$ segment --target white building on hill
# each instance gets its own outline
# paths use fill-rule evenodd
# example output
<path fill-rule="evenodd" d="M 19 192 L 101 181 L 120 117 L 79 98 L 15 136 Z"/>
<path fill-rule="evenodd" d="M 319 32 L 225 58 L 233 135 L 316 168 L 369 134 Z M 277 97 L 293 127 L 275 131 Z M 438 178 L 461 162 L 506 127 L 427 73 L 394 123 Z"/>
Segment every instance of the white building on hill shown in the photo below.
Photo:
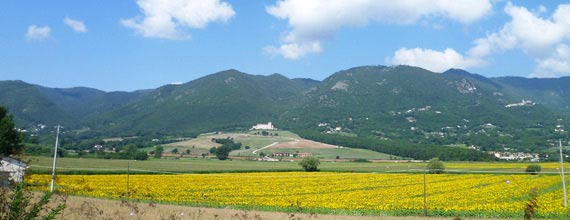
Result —
<path fill-rule="evenodd" d="M 249 130 L 275 130 L 275 129 L 271 122 L 266 123 L 268 124 L 258 124 L 254 126 L 251 126 L 253 127 Z"/>

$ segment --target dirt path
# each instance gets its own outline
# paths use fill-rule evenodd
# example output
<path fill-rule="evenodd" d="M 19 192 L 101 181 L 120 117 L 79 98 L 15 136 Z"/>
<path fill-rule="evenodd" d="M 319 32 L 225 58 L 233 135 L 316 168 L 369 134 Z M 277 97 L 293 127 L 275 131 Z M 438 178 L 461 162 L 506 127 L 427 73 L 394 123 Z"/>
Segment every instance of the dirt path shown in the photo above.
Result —
<path fill-rule="evenodd" d="M 255 154 L 257 153 L 257 151 L 263 150 L 273 146 L 279 144 L 279 142 L 275 142 L 273 143 L 268 145 L 253 151 L 252 153 Z"/>
<path fill-rule="evenodd" d="M 329 215 L 279 212 L 274 212 L 247 210 L 238 210 L 227 208 L 203 208 L 187 206 L 154 204 L 150 203 L 125 202 L 114 200 L 97 199 L 73 196 L 68 196 L 66 203 L 66 208 L 63 215 L 57 216 L 57 219 L 75 220 L 78 219 L 99 219 L 103 220 L 120 219 L 150 219 L 154 220 L 165 219 L 190 220 L 196 219 L 205 220 L 272 220 L 295 219 L 350 220 L 378 219 L 383 220 L 449 220 L 454 219 L 451 217 L 444 218 L 438 217 L 421 217 L 417 216 L 403 217 L 379 216 L 359 216 L 337 215 Z M 54 196 L 55 202 L 60 203 L 63 201 L 58 196 Z M 461 219 L 482 220 L 487 220 L 479 218 L 463 218 Z"/>

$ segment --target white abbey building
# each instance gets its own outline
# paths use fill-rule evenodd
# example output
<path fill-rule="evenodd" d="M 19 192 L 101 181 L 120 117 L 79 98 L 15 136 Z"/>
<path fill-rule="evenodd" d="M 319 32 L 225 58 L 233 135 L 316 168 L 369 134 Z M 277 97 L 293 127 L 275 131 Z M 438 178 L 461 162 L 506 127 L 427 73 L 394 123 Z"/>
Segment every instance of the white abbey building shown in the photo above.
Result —
<path fill-rule="evenodd" d="M 272 123 L 270 122 L 266 123 L 268 124 L 258 124 L 254 126 L 251 126 L 253 127 L 249 130 L 275 130 L 275 129 Z"/>

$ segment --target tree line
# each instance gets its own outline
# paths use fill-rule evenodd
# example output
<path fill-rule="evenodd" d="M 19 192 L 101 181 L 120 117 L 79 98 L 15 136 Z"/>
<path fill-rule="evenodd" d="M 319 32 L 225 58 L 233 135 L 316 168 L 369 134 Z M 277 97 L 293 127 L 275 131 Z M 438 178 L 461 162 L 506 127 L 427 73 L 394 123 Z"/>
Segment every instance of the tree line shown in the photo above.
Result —
<path fill-rule="evenodd" d="M 318 131 L 304 130 L 295 132 L 303 138 L 325 143 L 340 146 L 365 149 L 388 154 L 420 160 L 428 160 L 436 157 L 446 161 L 491 161 L 496 160 L 493 156 L 483 152 L 459 147 L 452 147 L 423 144 L 416 144 L 403 141 L 389 140 L 385 140 L 375 137 L 370 136 L 366 137 L 353 137 L 334 134 L 324 134 Z"/>

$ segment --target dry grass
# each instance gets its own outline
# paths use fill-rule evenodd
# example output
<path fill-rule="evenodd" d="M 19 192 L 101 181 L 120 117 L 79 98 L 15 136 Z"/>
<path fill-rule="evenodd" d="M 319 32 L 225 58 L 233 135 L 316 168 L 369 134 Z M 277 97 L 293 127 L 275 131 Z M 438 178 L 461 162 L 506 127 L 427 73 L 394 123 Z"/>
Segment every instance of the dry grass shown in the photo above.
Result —
<path fill-rule="evenodd" d="M 62 197 L 60 196 L 54 196 L 53 204 L 65 202 L 67 207 L 62 214 L 57 218 L 70 220 L 85 219 L 110 220 L 133 219 L 172 220 L 220 220 L 224 219 L 237 220 L 270 220 L 293 219 L 297 220 L 306 219 L 321 219 L 325 220 L 338 219 L 354 220 L 371 219 L 396 220 L 407 220 L 424 219 L 433 220 L 454 219 L 451 217 L 446 218 L 430 217 L 401 217 L 379 216 L 357 216 L 335 215 L 328 215 L 297 213 L 255 211 L 215 208 L 204 208 L 185 206 L 155 204 L 151 203 L 131 202 L 90 198 L 71 196 Z M 476 219 L 474 218 L 462 218 L 465 219 Z"/>

